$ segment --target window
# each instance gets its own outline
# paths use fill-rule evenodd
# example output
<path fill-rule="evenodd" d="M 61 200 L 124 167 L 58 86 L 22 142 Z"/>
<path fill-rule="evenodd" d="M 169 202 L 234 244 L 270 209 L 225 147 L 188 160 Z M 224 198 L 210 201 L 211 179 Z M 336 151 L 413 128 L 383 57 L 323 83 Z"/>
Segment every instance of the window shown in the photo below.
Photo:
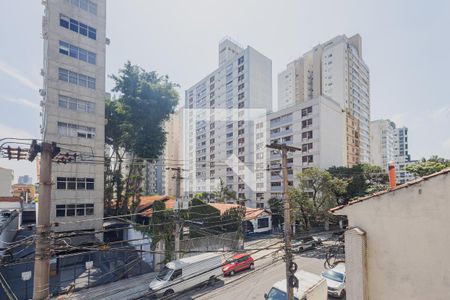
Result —
<path fill-rule="evenodd" d="M 96 129 L 92 127 L 89 127 L 80 125 L 70 124 L 62 122 L 58 122 L 58 134 L 63 135 L 61 136 L 78 137 L 83 138 L 92 139 L 95 137 L 95 133 Z"/>
<path fill-rule="evenodd" d="M 267 218 L 259 218 L 257 221 L 258 224 L 258 228 L 265 228 L 269 227 L 269 219 Z"/>
<path fill-rule="evenodd" d="M 312 113 L 312 107 L 309 107 L 302 109 L 302 117 L 303 117 L 309 114 L 310 113 Z"/>
<path fill-rule="evenodd" d="M 79 7 L 79 8 L 88 12 L 94 15 L 97 15 L 97 4 L 89 0 L 65 0 L 65 2 L 69 3 L 74 6 Z"/>
<path fill-rule="evenodd" d="M 84 204 L 60 204 L 56 205 L 56 216 L 59 217 L 80 216 L 84 216 L 93 215 L 94 213 L 94 204 L 86 204 L 82 203 Z"/>
<path fill-rule="evenodd" d="M 70 44 L 63 41 L 59 41 L 59 53 L 87 62 L 91 64 L 96 64 L 96 54 L 92 52 L 82 49 Z"/>
<path fill-rule="evenodd" d="M 84 112 L 93 113 L 95 112 L 95 103 L 90 102 L 65 96 L 59 94 L 59 98 L 58 103 L 59 107 L 72 110 Z"/>
<path fill-rule="evenodd" d="M 308 119 L 303 121 L 302 122 L 302 129 L 306 128 L 311 125 L 312 125 L 312 119 Z"/>
<path fill-rule="evenodd" d="M 174 271 L 172 275 L 170 280 L 172 281 L 176 279 L 177 278 L 182 276 L 182 269 L 178 269 Z"/>
<path fill-rule="evenodd" d="M 309 144 L 303 144 L 302 147 L 302 152 L 306 152 L 312 149 L 313 148 L 313 144 L 311 143 L 307 143 Z"/>
<path fill-rule="evenodd" d="M 272 187 L 281 186 L 281 182 L 272 182 L 271 185 Z"/>
<path fill-rule="evenodd" d="M 96 88 L 96 79 L 85 75 L 76 73 L 62 68 L 59 68 L 59 72 L 58 74 L 59 80 L 67 82 L 89 88 L 94 89 Z"/>
<path fill-rule="evenodd" d="M 241 56 L 238 60 L 238 64 L 242 64 L 244 61 L 244 56 Z"/>
<path fill-rule="evenodd" d="M 57 177 L 57 189 L 68 190 L 93 190 L 94 188 L 94 179 L 92 178 L 82 178 L 62 177 Z"/>
<path fill-rule="evenodd" d="M 244 65 L 241 65 L 240 67 L 239 65 L 238 72 L 242 72 L 244 69 Z"/>
<path fill-rule="evenodd" d="M 309 132 L 303 132 L 302 135 L 302 139 L 312 139 L 313 137 L 313 132 L 311 131 L 307 131 Z"/>

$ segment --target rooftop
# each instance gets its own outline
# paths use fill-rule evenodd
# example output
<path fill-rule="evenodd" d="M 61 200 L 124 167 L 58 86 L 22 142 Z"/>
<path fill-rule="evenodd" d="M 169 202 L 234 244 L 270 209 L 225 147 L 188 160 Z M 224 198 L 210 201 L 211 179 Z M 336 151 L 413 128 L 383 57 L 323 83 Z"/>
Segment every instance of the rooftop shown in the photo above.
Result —
<path fill-rule="evenodd" d="M 450 168 L 447 168 L 440 171 L 420 178 L 410 181 L 387 190 L 374 193 L 370 195 L 365 196 L 349 202 L 345 205 L 341 205 L 330 209 L 330 212 L 333 213 L 345 207 L 347 207 L 358 203 L 363 202 L 368 200 L 391 192 L 396 191 L 410 187 L 422 182 L 426 181 L 432 178 L 445 174 L 450 173 Z"/>

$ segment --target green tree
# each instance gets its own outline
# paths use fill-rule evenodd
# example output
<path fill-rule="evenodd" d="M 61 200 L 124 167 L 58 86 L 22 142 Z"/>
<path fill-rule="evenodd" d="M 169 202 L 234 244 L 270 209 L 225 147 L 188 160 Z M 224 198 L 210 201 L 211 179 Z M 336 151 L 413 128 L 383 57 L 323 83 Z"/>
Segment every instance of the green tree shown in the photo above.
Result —
<path fill-rule="evenodd" d="M 239 207 L 234 207 L 229 209 L 225 211 L 221 218 L 222 225 L 225 232 L 238 232 L 239 236 L 243 236 L 243 232 L 242 223 L 244 220 L 246 212 L 246 208 L 243 206 L 237 206 Z"/>
<path fill-rule="evenodd" d="M 339 195 L 344 194 L 348 183 L 344 180 L 334 177 L 327 171 L 316 168 L 310 168 L 296 175 L 298 182 L 298 186 L 290 189 L 289 194 L 289 198 L 294 209 L 303 221 L 305 229 L 309 229 L 311 223 L 323 222 L 329 219 L 329 209 L 337 205 L 338 203 Z"/>
<path fill-rule="evenodd" d="M 428 159 L 428 160 L 424 158 L 419 162 L 412 164 L 406 166 L 405 170 L 415 176 L 420 177 L 432 174 L 440 171 L 448 167 L 450 167 L 450 160 L 448 159 L 441 158 L 437 156 L 433 156 Z"/>
<path fill-rule="evenodd" d="M 233 199 L 233 200 L 237 200 L 236 193 L 228 188 L 224 182 L 222 178 L 219 178 L 219 184 L 216 191 L 213 193 L 215 197 L 216 202 L 223 203 L 224 203 L 228 200 Z"/>
<path fill-rule="evenodd" d="M 269 207 L 272 214 L 272 226 L 276 228 L 282 225 L 284 221 L 283 203 L 283 199 L 274 198 L 269 198 L 268 203 Z"/>
<path fill-rule="evenodd" d="M 116 198 L 116 213 L 126 213 L 129 209 L 130 198 L 134 204 L 139 201 L 141 190 L 143 161 L 157 159 L 162 153 L 166 140 L 164 128 L 164 123 L 173 112 L 178 102 L 178 94 L 176 90 L 177 85 L 169 81 L 168 76 L 161 76 L 155 71 L 148 72 L 138 66 L 127 62 L 117 75 L 111 75 L 115 85 L 112 91 L 117 93 L 117 97 L 106 101 L 105 113 L 107 120 L 105 131 L 106 144 L 112 149 L 105 159 L 107 168 L 105 180 L 105 193 L 106 207 L 111 207 L 111 199 Z"/>
<path fill-rule="evenodd" d="M 378 191 L 386 189 L 389 179 L 387 174 L 381 167 L 367 164 L 359 164 L 351 167 L 332 167 L 327 170 L 333 177 L 345 180 L 348 184 L 344 192 L 338 195 L 342 200 L 347 201 L 352 198 L 359 197 Z"/>

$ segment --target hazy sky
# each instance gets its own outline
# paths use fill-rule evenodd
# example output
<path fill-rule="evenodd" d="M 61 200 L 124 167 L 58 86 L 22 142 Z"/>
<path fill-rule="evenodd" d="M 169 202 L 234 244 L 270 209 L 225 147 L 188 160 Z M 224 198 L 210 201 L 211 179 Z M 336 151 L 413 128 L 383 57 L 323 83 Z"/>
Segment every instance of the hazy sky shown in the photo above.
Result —
<path fill-rule="evenodd" d="M 322 1 L 210 0 L 107 0 L 107 34 L 112 43 L 107 48 L 107 74 L 115 73 L 128 60 L 146 69 L 169 75 L 171 79 L 181 85 L 180 94 L 216 68 L 218 63 L 218 42 L 225 36 L 230 36 L 244 45 L 250 45 L 271 59 L 273 64 L 273 86 L 276 93 L 276 75 L 291 61 L 318 44 L 340 34 L 352 35 L 359 32 L 363 39 L 363 57 L 370 69 L 371 83 L 371 119 L 389 118 L 401 126 L 409 127 L 411 156 L 415 159 L 434 154 L 450 158 L 450 1 L 417 1 L 405 0 L 387 1 L 339 0 Z M 43 42 L 41 38 L 41 28 L 43 8 L 39 0 L 0 0 L 0 35 L 2 39 L 0 46 L 0 138 L 8 136 L 21 137 L 39 137 L 40 113 L 38 89 L 42 84 L 42 78 L 39 74 L 43 59 Z M 16 177 L 27 173 L 36 178 L 34 163 L 0 160 L 0 166 L 14 168 Z M 107 89 L 111 89 L 111 81 L 107 80 Z"/>

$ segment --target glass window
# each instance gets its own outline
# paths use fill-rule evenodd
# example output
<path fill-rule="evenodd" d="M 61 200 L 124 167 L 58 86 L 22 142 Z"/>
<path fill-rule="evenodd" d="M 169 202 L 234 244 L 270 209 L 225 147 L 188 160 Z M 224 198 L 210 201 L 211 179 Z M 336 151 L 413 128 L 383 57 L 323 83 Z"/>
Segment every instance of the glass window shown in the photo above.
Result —
<path fill-rule="evenodd" d="M 88 36 L 88 26 L 85 24 L 80 22 L 79 25 L 79 33 L 85 36 Z"/>
<path fill-rule="evenodd" d="M 65 217 L 66 213 L 66 206 L 64 205 L 56 205 L 56 216 L 59 217 Z"/>
<path fill-rule="evenodd" d="M 78 58 L 78 48 L 76 46 L 70 45 L 69 46 L 69 55 L 74 58 Z"/>
<path fill-rule="evenodd" d="M 87 62 L 92 64 L 96 64 L 96 54 L 91 52 L 88 52 L 88 58 Z"/>
<path fill-rule="evenodd" d="M 69 81 L 69 71 L 61 68 L 59 68 L 59 80 L 66 81 L 66 82 Z"/>
<path fill-rule="evenodd" d="M 94 204 L 86 204 L 86 215 L 93 215 L 94 213 Z"/>
<path fill-rule="evenodd" d="M 79 51 L 79 59 L 86 62 L 88 61 L 88 51 L 85 50 L 80 48 Z"/>
<path fill-rule="evenodd" d="M 77 76 L 78 74 L 74 72 L 70 71 L 69 72 L 69 82 L 73 84 L 78 84 L 78 76 Z"/>
<path fill-rule="evenodd" d="M 70 19 L 70 30 L 71 30 L 78 33 L 79 28 L 78 23 L 76 20 L 72 19 Z"/>
<path fill-rule="evenodd" d="M 79 79 L 78 83 L 80 86 L 87 87 L 87 76 L 80 74 L 79 75 Z"/>
<path fill-rule="evenodd" d="M 97 4 L 94 3 L 90 1 L 88 3 L 88 11 L 93 14 L 96 15 L 97 13 Z"/>
<path fill-rule="evenodd" d="M 76 178 L 67 178 L 67 189 L 70 190 L 75 190 L 76 188 Z"/>
<path fill-rule="evenodd" d="M 85 214 L 85 204 L 76 204 L 76 215 L 79 216 L 84 216 Z"/>
<path fill-rule="evenodd" d="M 86 188 L 85 178 L 77 178 L 77 189 L 80 190 L 85 190 Z"/>
<path fill-rule="evenodd" d="M 88 37 L 92 39 L 96 40 L 96 29 L 91 27 L 89 27 L 88 30 Z"/>
<path fill-rule="evenodd" d="M 89 77 L 88 78 L 88 87 L 92 89 L 95 89 L 96 87 L 96 82 L 95 78 Z"/>
<path fill-rule="evenodd" d="M 66 178 L 64 177 L 57 177 L 57 189 L 66 189 Z"/>
<path fill-rule="evenodd" d="M 90 1 L 86 0 L 80 0 L 79 3 L 80 8 L 84 10 L 88 11 L 88 2 Z"/>
<path fill-rule="evenodd" d="M 60 94 L 58 102 L 59 107 L 67 108 L 68 104 L 67 105 L 68 98 L 64 96 L 61 96 Z"/>
<path fill-rule="evenodd" d="M 69 27 L 70 19 L 68 17 L 61 14 L 60 17 L 60 26 L 65 28 L 69 29 Z"/>
<path fill-rule="evenodd" d="M 67 212 L 66 210 L 67 216 L 75 216 L 75 204 L 71 204 L 67 205 Z"/>
<path fill-rule="evenodd" d="M 92 178 L 86 178 L 86 189 L 89 190 L 93 190 L 94 188 L 94 179 Z"/>

